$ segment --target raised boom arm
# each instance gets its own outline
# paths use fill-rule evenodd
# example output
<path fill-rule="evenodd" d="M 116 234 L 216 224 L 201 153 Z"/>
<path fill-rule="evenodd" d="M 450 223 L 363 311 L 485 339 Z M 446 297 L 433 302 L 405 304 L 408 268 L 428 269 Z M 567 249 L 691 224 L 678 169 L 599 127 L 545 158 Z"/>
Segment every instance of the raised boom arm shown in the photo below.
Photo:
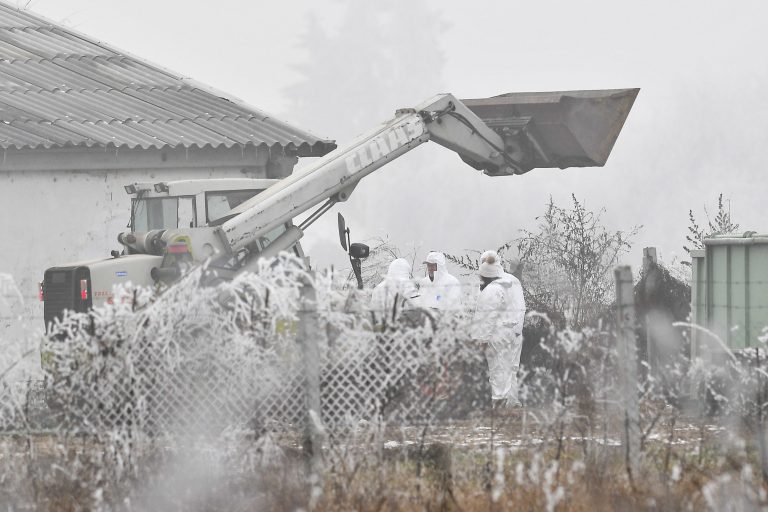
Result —
<path fill-rule="evenodd" d="M 431 140 L 458 153 L 465 162 L 491 176 L 521 174 L 538 167 L 602 166 L 607 160 L 639 89 L 534 93 L 517 93 L 479 100 L 459 100 L 450 94 L 438 95 L 415 108 L 398 110 L 395 117 L 375 130 L 328 154 L 313 164 L 301 169 L 234 209 L 214 231 L 219 235 L 205 238 L 217 246 L 214 252 L 224 256 L 251 249 L 260 237 L 314 207 L 320 207 L 300 226 L 291 228 L 259 253 L 248 253 L 246 263 L 288 248 L 301 238 L 304 229 L 337 202 L 345 201 L 362 178 L 426 141 Z M 168 233 L 162 237 L 167 240 L 174 233 Z"/>
<path fill-rule="evenodd" d="M 450 94 L 444 94 L 430 100 L 416 108 L 398 111 L 395 118 L 370 133 L 327 155 L 314 164 L 298 171 L 249 201 L 243 203 L 231 212 L 232 217 L 221 226 L 232 250 L 236 251 L 248 245 L 257 237 L 282 224 L 327 200 L 334 202 L 345 201 L 360 180 L 384 165 L 430 139 L 474 161 L 483 163 L 489 169 L 504 169 L 501 174 L 514 174 L 513 161 L 505 162 L 504 141 L 464 105 Z"/>

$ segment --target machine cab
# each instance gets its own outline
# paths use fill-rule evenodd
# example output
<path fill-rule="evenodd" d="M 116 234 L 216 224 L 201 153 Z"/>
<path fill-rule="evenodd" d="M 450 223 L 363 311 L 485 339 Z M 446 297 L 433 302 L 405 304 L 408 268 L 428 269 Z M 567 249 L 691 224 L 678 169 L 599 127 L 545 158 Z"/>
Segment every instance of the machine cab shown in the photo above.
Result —
<path fill-rule="evenodd" d="M 205 226 L 223 217 L 233 208 L 268 188 L 280 180 L 270 179 L 200 179 L 153 183 L 137 183 L 125 186 L 126 192 L 132 196 L 130 225 L 133 232 L 144 232 L 155 229 L 173 229 Z"/>
<path fill-rule="evenodd" d="M 215 225 L 229 214 L 231 210 L 280 181 L 276 179 L 258 179 L 237 178 L 233 179 L 210 179 L 186 180 L 152 183 L 136 183 L 125 186 L 126 192 L 132 196 L 131 205 L 130 227 L 132 232 L 141 233 L 159 229 L 191 228 Z M 291 222 L 276 228 L 259 239 L 259 249 L 263 249 L 290 227 Z M 305 257 L 298 242 L 293 248 L 293 252 L 300 257 Z"/>

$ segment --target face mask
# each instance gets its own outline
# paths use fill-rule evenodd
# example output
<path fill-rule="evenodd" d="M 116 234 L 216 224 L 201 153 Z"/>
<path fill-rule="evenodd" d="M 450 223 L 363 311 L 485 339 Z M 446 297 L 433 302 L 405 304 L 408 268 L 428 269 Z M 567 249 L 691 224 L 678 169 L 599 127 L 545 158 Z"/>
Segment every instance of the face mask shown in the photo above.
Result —
<path fill-rule="evenodd" d="M 483 291 L 485 287 L 497 279 L 497 278 L 490 279 L 482 278 L 481 277 L 480 291 Z"/>

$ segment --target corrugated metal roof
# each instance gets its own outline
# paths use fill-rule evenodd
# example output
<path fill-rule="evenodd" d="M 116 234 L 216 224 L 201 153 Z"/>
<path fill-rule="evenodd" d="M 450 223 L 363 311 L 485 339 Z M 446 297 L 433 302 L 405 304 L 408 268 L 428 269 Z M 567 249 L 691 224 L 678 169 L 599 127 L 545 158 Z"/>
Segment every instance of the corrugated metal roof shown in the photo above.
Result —
<path fill-rule="evenodd" d="M 297 150 L 301 156 L 319 156 L 335 148 L 333 141 L 321 139 L 278 120 L 257 109 L 225 97 L 203 85 L 124 53 L 29 12 L 0 2 L 0 148 L 45 148 L 71 146 L 106 146 L 151 148 L 204 146 L 265 145 L 271 148 Z"/>

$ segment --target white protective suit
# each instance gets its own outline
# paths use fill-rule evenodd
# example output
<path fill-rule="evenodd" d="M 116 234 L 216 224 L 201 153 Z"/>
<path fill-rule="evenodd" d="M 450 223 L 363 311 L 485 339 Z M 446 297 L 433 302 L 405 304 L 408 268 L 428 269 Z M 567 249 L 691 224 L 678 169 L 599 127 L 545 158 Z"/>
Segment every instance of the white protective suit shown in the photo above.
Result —
<path fill-rule="evenodd" d="M 455 277 L 449 273 L 446 267 L 446 259 L 442 252 L 430 252 L 425 259 L 425 263 L 433 263 L 437 265 L 437 269 L 434 273 L 434 280 L 430 280 L 428 275 L 418 281 L 419 286 L 420 304 L 422 307 L 449 311 L 457 311 L 461 309 L 461 297 L 462 293 L 460 281 Z"/>
<path fill-rule="evenodd" d="M 521 283 L 516 277 L 503 271 L 497 262 L 498 267 L 494 272 L 500 277 L 486 286 L 480 293 L 472 327 L 472 338 L 486 344 L 484 349 L 489 368 L 489 376 L 493 400 L 506 400 L 507 404 L 519 404 L 517 374 L 519 368 L 522 345 L 522 333 L 525 314 L 525 303 Z"/>
<path fill-rule="evenodd" d="M 388 272 L 384 280 L 373 289 L 370 307 L 378 323 L 390 323 L 396 320 L 403 308 L 409 308 L 409 300 L 419 296 L 415 285 L 411 279 L 411 266 L 404 258 L 397 258 L 389 264 Z"/>

